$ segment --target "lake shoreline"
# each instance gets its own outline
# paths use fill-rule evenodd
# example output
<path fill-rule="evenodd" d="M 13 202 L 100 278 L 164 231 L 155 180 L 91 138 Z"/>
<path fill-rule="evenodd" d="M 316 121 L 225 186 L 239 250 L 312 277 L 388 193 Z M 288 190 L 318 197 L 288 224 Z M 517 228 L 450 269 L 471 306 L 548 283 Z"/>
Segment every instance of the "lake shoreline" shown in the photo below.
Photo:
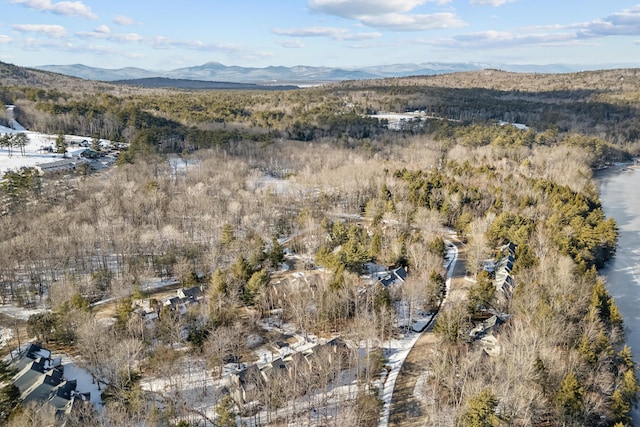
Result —
<path fill-rule="evenodd" d="M 640 166 L 635 161 L 600 170 L 594 173 L 594 179 L 598 189 L 600 200 L 604 213 L 609 217 L 613 217 L 618 227 L 619 235 L 615 254 L 598 273 L 606 279 L 607 289 L 616 302 L 624 321 L 625 342 L 631 349 L 636 365 L 640 360 L 640 313 L 636 310 L 640 303 L 640 197 L 635 197 L 640 187 L 640 172 Z M 634 424 L 640 423 L 640 411 L 635 408 L 632 412 Z"/>

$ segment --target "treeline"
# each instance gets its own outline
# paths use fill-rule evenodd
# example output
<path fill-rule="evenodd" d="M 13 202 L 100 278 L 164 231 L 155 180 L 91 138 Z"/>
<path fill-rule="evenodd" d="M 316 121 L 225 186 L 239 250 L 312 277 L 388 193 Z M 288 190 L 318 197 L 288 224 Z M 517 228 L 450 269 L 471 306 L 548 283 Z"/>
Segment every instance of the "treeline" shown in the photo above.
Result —
<path fill-rule="evenodd" d="M 31 129 L 51 133 L 76 133 L 129 142 L 133 140 L 140 129 L 161 128 L 167 137 L 181 142 L 165 144 L 180 151 L 189 144 L 183 142 L 187 131 L 175 132 L 178 127 L 209 129 L 213 126 L 243 130 L 249 134 L 272 132 L 274 137 L 309 141 L 325 137 L 340 138 L 344 146 L 356 146 L 372 140 L 374 144 L 390 138 L 384 123 L 363 114 L 383 111 L 423 111 L 427 117 L 436 117 L 442 120 L 425 122 L 409 131 L 431 133 L 446 120 L 453 127 L 477 123 L 495 122 L 524 123 L 539 134 L 546 130 L 557 133 L 553 138 L 563 138 L 577 133 L 625 147 L 638 142 L 640 127 L 637 117 L 638 104 L 633 96 L 638 90 L 638 77 L 627 71 L 593 73 L 586 75 L 523 75 L 488 72 L 498 80 L 475 73 L 418 78 L 349 82 L 321 87 L 287 91 L 217 91 L 141 90 L 135 95 L 129 88 L 124 96 L 113 89 L 100 94 L 69 92 L 53 89 L 26 88 L 3 86 L 0 90 L 0 97 L 7 102 L 18 104 L 18 120 Z M 613 84 L 613 76 L 618 76 L 619 85 Z M 538 138 L 537 143 L 549 143 Z"/>
<path fill-rule="evenodd" d="M 444 118 L 483 122 L 489 120 L 523 123 L 540 131 L 547 129 L 557 129 L 561 132 L 577 132 L 600 137 L 617 144 L 637 143 L 639 124 L 637 120 L 639 78 L 637 69 L 621 69 L 562 74 L 543 74 L 511 73 L 498 70 L 491 70 L 430 76 L 420 76 L 392 79 L 343 82 L 334 86 L 358 100 L 360 105 L 371 110 L 411 111 L 420 110 Z"/>

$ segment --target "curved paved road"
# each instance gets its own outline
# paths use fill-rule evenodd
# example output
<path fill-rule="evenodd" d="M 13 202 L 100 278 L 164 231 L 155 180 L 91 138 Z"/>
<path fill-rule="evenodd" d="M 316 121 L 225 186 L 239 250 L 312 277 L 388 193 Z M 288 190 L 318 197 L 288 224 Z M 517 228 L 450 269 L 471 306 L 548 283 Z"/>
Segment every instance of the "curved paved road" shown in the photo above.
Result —
<path fill-rule="evenodd" d="M 432 331 L 432 324 L 420 337 L 413 347 L 403 364 L 397 378 L 392 397 L 389 426 L 409 427 L 430 425 L 421 410 L 419 401 L 416 397 L 416 385 L 424 380 L 424 374 L 428 361 L 437 345 L 438 339 Z M 470 283 L 465 280 L 466 269 L 466 255 L 463 244 L 457 240 L 452 240 L 458 250 L 458 258 L 453 271 L 448 299 L 454 300 L 465 297 Z"/>

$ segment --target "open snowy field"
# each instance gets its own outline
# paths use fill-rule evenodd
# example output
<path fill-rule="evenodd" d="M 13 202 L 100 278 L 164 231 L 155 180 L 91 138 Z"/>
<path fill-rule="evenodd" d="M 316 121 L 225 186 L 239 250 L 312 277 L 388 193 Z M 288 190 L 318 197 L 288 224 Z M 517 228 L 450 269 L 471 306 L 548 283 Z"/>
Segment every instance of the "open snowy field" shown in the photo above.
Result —
<path fill-rule="evenodd" d="M 10 151 L 8 147 L 0 146 L 0 177 L 6 172 L 10 170 L 17 170 L 23 167 L 32 167 L 61 160 L 64 155 L 45 151 L 48 148 L 55 152 L 55 141 L 58 135 L 51 135 L 28 131 L 22 126 L 13 120 L 13 129 L 2 126 L 0 126 L 0 137 L 6 134 L 12 134 L 23 133 L 28 137 L 28 142 L 23 151 L 17 147 L 13 147 Z M 68 146 L 66 154 L 66 158 L 77 158 L 87 147 L 79 145 L 84 141 L 90 142 L 91 138 L 87 136 L 69 135 L 65 135 Z M 104 148 L 110 146 L 110 142 L 105 140 L 101 140 L 101 144 Z M 8 111 L 12 112 L 14 106 L 6 106 Z"/>

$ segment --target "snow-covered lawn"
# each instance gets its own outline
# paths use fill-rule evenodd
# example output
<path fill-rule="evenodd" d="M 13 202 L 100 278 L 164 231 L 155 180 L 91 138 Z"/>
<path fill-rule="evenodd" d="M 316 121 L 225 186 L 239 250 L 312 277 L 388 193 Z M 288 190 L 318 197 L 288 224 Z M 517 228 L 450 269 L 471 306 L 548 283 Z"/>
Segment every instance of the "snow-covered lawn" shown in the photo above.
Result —
<path fill-rule="evenodd" d="M 65 354 L 66 355 L 57 355 L 54 357 L 60 357 L 62 360 L 62 364 L 64 371 L 64 377 L 69 380 L 76 380 L 77 384 L 76 391 L 83 393 L 90 392 L 90 400 L 97 411 L 102 411 L 102 390 L 99 391 L 98 384 L 93 381 L 93 377 L 84 369 L 79 367 L 71 357 Z"/>
<path fill-rule="evenodd" d="M 23 167 L 32 167 L 61 160 L 64 157 L 60 154 L 45 152 L 44 147 L 50 147 L 55 151 L 55 141 L 58 135 L 51 135 L 28 131 L 18 123 L 14 121 L 13 124 L 14 129 L 0 126 L 0 135 L 23 133 L 27 136 L 28 142 L 24 149 L 24 154 L 21 153 L 21 149 L 17 147 L 13 147 L 10 154 L 8 147 L 0 147 L 0 177 L 6 172 L 10 170 L 17 170 Z M 81 147 L 72 143 L 78 144 L 85 140 L 90 141 L 90 137 L 86 136 L 70 135 L 66 135 L 66 139 L 69 144 L 66 154 L 67 158 L 76 158 L 88 147 Z M 101 140 L 101 146 L 106 147 L 111 145 L 109 141 Z M 13 105 L 4 107 L 11 112 L 13 109 Z"/>

